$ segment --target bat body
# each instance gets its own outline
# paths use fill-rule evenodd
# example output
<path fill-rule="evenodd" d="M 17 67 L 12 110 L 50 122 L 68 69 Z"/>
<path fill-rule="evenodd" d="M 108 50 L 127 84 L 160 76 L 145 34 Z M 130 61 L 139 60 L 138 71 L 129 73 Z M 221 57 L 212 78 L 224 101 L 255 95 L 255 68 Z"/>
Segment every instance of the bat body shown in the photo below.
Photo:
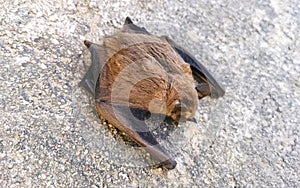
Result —
<path fill-rule="evenodd" d="M 92 58 L 92 65 L 80 84 L 89 91 L 95 98 L 97 113 L 103 117 L 121 131 L 125 132 L 132 139 L 142 146 L 155 158 L 160 161 L 162 165 L 169 169 L 175 168 L 176 163 L 158 143 L 149 131 L 143 117 L 138 117 L 131 112 L 146 111 L 157 114 L 163 114 L 172 118 L 175 122 L 184 121 L 193 118 L 198 106 L 198 100 L 206 96 L 218 97 L 224 95 L 224 91 L 209 73 L 202 64 L 201 64 L 186 51 L 167 37 L 158 37 L 150 34 L 144 29 L 133 24 L 130 18 L 126 18 L 124 25 L 122 30 L 111 36 L 104 37 L 103 44 L 99 45 L 88 41 L 84 42 L 91 52 Z"/>

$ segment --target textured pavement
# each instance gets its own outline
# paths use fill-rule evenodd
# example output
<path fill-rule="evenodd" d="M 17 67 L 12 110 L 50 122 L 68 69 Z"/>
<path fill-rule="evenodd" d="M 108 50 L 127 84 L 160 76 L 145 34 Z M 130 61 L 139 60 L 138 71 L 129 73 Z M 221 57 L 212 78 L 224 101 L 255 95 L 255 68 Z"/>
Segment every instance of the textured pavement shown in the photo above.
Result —
<path fill-rule="evenodd" d="M 200 186 L 223 187 L 300 187 L 300 127 L 300 3 L 296 0 L 205 1 L 173 1 L 149 0 L 139 1 L 65 0 L 44 2 L 40 0 L 29 2 L 24 0 L 14 1 L 0 0 L 0 187 L 145 187 L 196 187 Z M 216 100 L 209 98 L 201 100 L 196 117 L 198 124 L 192 122 L 182 123 L 170 130 L 166 127 L 157 129 L 156 133 L 161 143 L 167 148 L 178 163 L 176 169 L 169 171 L 147 166 L 151 161 L 145 151 L 124 143 L 113 133 L 117 131 L 107 125 L 102 124 L 95 111 L 92 98 L 78 84 L 90 64 L 89 53 L 83 44 L 84 38 L 98 43 L 103 36 L 111 34 L 121 27 L 126 16 L 130 16 L 136 24 L 143 26 L 153 34 L 169 36 L 188 50 L 207 67 L 226 90 L 225 97 Z"/>

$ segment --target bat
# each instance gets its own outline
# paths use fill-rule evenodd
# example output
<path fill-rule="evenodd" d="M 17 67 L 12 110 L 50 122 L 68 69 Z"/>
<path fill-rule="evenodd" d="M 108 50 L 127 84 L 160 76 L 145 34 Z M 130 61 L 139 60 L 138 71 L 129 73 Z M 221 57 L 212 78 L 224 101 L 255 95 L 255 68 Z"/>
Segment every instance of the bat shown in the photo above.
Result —
<path fill-rule="evenodd" d="M 127 17 L 121 30 L 110 36 L 104 37 L 102 44 L 98 44 L 85 40 L 84 43 L 91 53 L 92 64 L 79 84 L 94 96 L 97 113 L 118 129 L 125 133 L 139 145 L 143 147 L 155 159 L 159 161 L 159 164 L 168 169 L 174 169 L 177 163 L 156 140 L 149 130 L 145 122 L 145 111 L 155 114 L 161 114 L 172 119 L 176 122 L 184 122 L 193 118 L 198 107 L 198 100 L 206 96 L 210 96 L 216 98 L 223 96 L 225 92 L 205 67 L 183 48 L 178 45 L 167 36 L 155 36 L 149 33 L 145 28 L 135 25 L 129 17 Z"/>

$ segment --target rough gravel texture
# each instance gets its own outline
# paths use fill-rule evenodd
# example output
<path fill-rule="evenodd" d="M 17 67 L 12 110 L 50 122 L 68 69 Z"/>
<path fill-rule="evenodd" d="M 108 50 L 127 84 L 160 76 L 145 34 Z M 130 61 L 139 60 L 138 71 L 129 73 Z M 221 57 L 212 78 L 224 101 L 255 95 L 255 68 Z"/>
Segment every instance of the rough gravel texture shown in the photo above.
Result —
<path fill-rule="evenodd" d="M 252 0 L 244 1 L 210 0 L 172 1 L 154 0 L 132 1 L 98 0 L 78 1 L 80 0 L 24 1 L 0 1 L 0 187 L 159 187 L 196 187 L 201 186 L 224 187 L 300 187 L 300 127 L 300 3 L 296 0 Z M 178 162 L 176 169 L 170 171 L 146 166 L 152 162 L 146 152 L 126 144 L 114 136 L 114 130 L 100 120 L 95 111 L 92 98 L 78 84 L 90 63 L 89 53 L 83 44 L 84 38 L 98 43 L 103 36 L 111 34 L 121 26 L 126 16 L 130 16 L 134 22 L 146 28 L 152 33 L 159 35 L 168 35 L 191 52 L 214 74 L 216 78 L 226 89 L 226 94 L 223 98 L 216 100 L 208 98 L 201 100 L 196 117 L 198 124 L 190 122 L 180 124 L 159 140 L 166 147 Z M 156 133 L 168 131 L 165 127 Z"/>

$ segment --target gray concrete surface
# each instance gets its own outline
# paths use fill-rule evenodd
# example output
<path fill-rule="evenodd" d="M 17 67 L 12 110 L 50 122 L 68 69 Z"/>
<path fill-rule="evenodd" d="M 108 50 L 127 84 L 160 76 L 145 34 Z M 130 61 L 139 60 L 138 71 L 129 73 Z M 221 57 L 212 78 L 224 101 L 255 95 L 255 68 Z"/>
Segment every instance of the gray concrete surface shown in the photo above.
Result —
<path fill-rule="evenodd" d="M 0 187 L 154 187 L 196 187 L 201 186 L 222 187 L 300 187 L 300 143 L 299 139 L 300 95 L 299 79 L 300 75 L 300 3 L 296 0 L 259 0 L 237 1 L 215 0 L 167 1 L 157 0 L 131 1 L 97 0 L 81 1 L 77 0 L 43 1 L 8 1 L 0 0 L 0 183 Z M 125 144 L 119 139 L 114 138 L 112 131 L 102 124 L 95 112 L 92 99 L 78 85 L 89 64 L 89 54 L 83 44 L 83 40 L 100 41 L 103 36 L 112 33 L 121 26 L 126 16 L 131 16 L 136 23 L 145 27 L 154 34 L 167 35 L 189 50 L 209 69 L 226 89 L 226 94 L 222 99 L 216 100 L 208 98 L 201 100 L 196 117 L 198 124 L 189 122 L 181 124 L 160 140 L 178 162 L 177 168 L 170 171 L 155 169 L 143 165 L 149 161 L 145 152 Z"/>

